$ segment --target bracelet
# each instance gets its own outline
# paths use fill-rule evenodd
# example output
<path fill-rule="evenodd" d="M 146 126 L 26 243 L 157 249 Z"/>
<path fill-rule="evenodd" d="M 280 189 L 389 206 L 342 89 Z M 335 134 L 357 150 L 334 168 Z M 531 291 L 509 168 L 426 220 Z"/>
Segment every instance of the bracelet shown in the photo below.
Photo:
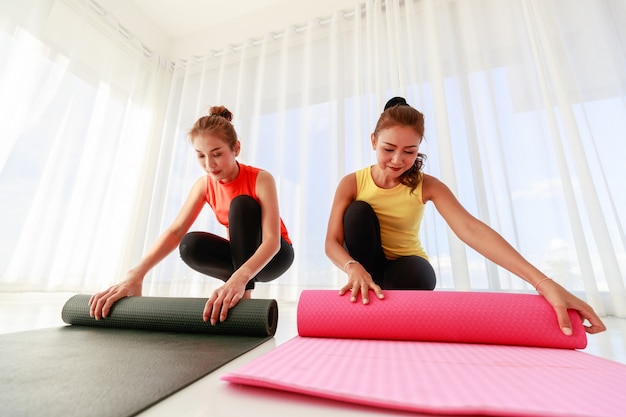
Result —
<path fill-rule="evenodd" d="M 352 259 L 348 261 L 344 264 L 343 270 L 347 273 L 347 267 L 352 264 L 358 263 L 358 261 Z"/>
<path fill-rule="evenodd" d="M 547 277 L 545 278 L 544 278 L 539 281 L 535 284 L 535 290 L 538 291 L 538 288 L 541 283 L 547 280 L 551 280 L 552 279 Z"/>

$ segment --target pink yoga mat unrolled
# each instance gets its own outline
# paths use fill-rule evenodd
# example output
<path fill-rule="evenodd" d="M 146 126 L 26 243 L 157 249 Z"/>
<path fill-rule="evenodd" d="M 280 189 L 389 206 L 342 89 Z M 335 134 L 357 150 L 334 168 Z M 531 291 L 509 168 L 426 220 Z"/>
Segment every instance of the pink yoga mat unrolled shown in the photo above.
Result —
<path fill-rule="evenodd" d="M 351 304 L 346 297 L 339 297 L 336 291 L 303 291 L 298 306 L 298 336 L 221 378 L 230 382 L 281 390 L 370 406 L 424 413 L 453 415 L 610 417 L 623 416 L 623 397 L 626 384 L 626 366 L 572 349 L 585 344 L 586 340 L 580 319 L 573 315 L 574 335 L 569 339 L 560 332 L 554 312 L 541 296 L 520 294 L 452 292 L 387 292 L 385 301 L 372 299 L 370 305 Z"/>

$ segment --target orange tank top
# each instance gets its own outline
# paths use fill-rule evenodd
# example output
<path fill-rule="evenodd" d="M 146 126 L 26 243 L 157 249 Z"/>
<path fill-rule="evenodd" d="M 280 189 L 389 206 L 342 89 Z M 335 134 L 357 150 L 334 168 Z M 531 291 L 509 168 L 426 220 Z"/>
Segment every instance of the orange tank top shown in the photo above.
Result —
<path fill-rule="evenodd" d="M 256 194 L 256 180 L 260 169 L 240 163 L 238 163 L 240 169 L 237 178 L 230 182 L 224 184 L 219 182 L 207 175 L 206 201 L 213 210 L 219 223 L 223 225 L 228 229 L 228 218 L 231 200 L 240 195 L 249 195 L 261 204 Z M 281 217 L 280 222 L 281 235 L 288 243 L 292 243 L 290 239 L 286 228 Z"/>

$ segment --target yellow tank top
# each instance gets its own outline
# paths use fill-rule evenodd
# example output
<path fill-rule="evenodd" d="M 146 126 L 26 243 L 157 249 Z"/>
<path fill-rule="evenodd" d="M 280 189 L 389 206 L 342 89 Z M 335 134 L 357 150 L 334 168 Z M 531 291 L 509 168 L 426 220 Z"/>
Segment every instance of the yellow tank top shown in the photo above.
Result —
<path fill-rule="evenodd" d="M 390 189 L 384 189 L 377 186 L 372 178 L 371 166 L 366 168 L 356 171 L 357 192 L 356 200 L 367 202 L 373 209 L 377 215 L 380 225 L 382 247 L 387 259 L 392 260 L 404 256 L 418 256 L 428 259 L 419 239 L 419 232 L 425 206 L 422 197 L 422 180 L 412 194 L 410 187 L 400 184 Z"/>

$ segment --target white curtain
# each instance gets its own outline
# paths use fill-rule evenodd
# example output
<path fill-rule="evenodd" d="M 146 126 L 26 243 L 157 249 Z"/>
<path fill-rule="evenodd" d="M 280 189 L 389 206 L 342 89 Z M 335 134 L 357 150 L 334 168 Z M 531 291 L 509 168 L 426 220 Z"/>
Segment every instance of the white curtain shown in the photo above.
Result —
<path fill-rule="evenodd" d="M 623 188 L 626 129 L 626 6 L 622 0 L 405 0 L 367 1 L 351 9 L 313 18 L 306 23 L 174 62 L 158 56 L 113 20 L 101 4 L 76 0 L 4 1 L 0 26 L 0 290 L 93 292 L 119 281 L 175 216 L 192 183 L 202 174 L 185 134 L 210 105 L 223 104 L 232 110 L 243 147 L 240 161 L 270 170 L 278 184 L 281 213 L 293 240 L 297 258 L 291 269 L 274 283 L 257 285 L 259 295 L 294 301 L 304 288 L 338 288 L 346 277 L 324 257 L 323 242 L 333 191 L 342 176 L 375 161 L 368 138 L 387 99 L 399 94 L 425 113 L 427 124 L 423 151 L 428 157 L 425 170 L 446 182 L 467 209 L 496 229 L 532 263 L 593 305 L 600 314 L 626 317 L 624 209 L 626 198 Z M 460 243 L 431 205 L 427 209 L 421 237 L 437 273 L 439 289 L 529 291 L 533 288 Z M 193 272 L 173 253 L 146 277 L 144 294 L 205 296 L 219 283 Z M 203 212 L 193 228 L 223 233 L 209 209 Z"/>

